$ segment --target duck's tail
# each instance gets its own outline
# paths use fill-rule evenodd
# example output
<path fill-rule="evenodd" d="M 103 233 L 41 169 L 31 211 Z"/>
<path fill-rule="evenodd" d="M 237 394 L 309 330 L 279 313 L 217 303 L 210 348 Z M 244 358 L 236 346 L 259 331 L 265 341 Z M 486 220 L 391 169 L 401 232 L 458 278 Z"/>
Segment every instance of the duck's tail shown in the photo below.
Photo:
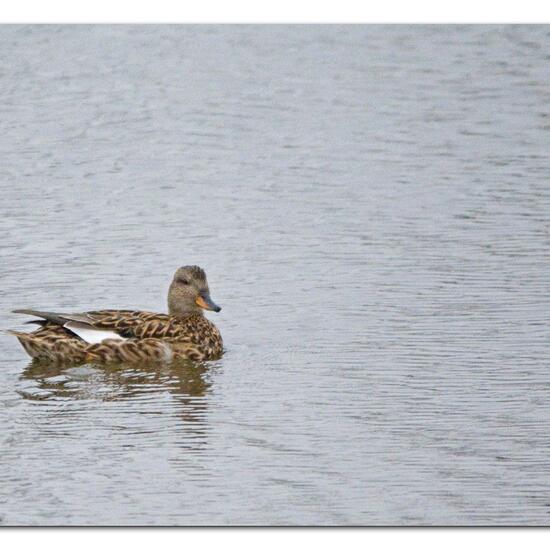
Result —
<path fill-rule="evenodd" d="M 6 330 L 5 333 L 15 336 L 19 341 L 22 346 L 31 358 L 46 357 L 50 358 L 51 356 L 48 349 L 45 346 L 41 345 L 40 341 L 33 337 L 32 334 L 13 330 Z"/>
<path fill-rule="evenodd" d="M 81 340 L 76 338 L 67 338 L 64 333 L 42 335 L 36 332 L 28 333 L 10 330 L 6 333 L 16 336 L 22 346 L 29 356 L 35 359 L 45 360 L 57 362 L 77 362 L 82 360 L 85 356 L 85 352 L 87 344 Z"/>
<path fill-rule="evenodd" d="M 30 309 L 17 309 L 12 311 L 12 313 L 16 313 L 29 315 L 41 318 L 56 324 L 62 325 L 66 323 L 68 319 L 61 314 L 53 312 L 47 312 Z M 32 322 L 36 322 L 40 323 L 42 321 L 29 321 Z"/>

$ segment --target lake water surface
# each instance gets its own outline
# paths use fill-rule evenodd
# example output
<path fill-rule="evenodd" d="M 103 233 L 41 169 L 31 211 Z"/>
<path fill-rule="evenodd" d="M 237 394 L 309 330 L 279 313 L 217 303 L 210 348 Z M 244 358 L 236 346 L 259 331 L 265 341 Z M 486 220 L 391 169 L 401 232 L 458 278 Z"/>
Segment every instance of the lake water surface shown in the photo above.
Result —
<path fill-rule="evenodd" d="M 222 331 L 227 351 L 221 360 L 205 364 L 157 368 L 33 365 L 13 337 L 0 333 L 0 518 L 3 525 L 272 525 L 550 524 L 550 292 L 550 26 L 2 26 L 0 32 L 0 329 L 20 328 L 25 318 L 9 312 L 22 306 L 71 312 L 110 307 L 166 311 L 166 290 L 176 267 L 196 263 L 207 270 L 213 299 L 224 309 L 209 316 Z"/>

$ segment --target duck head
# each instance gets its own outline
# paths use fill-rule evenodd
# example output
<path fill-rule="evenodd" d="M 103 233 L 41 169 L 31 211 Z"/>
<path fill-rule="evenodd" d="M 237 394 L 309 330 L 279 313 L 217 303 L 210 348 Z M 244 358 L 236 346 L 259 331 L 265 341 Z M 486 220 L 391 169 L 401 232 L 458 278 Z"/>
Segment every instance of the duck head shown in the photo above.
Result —
<path fill-rule="evenodd" d="M 184 317 L 195 314 L 203 314 L 204 309 L 218 312 L 222 309 L 213 302 L 210 296 L 208 284 L 204 270 L 197 266 L 185 266 L 178 269 L 175 274 L 168 293 L 168 306 L 169 314 L 177 316 Z"/>

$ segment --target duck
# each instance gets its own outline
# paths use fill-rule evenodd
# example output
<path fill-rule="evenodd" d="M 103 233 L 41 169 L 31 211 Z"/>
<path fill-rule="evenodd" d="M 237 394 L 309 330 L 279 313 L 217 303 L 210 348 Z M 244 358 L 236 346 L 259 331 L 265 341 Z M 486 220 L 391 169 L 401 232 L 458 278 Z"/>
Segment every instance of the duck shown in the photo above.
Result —
<path fill-rule="evenodd" d="M 169 362 L 180 359 L 202 361 L 219 359 L 223 352 L 223 342 L 219 329 L 203 315 L 205 310 L 217 312 L 222 310 L 211 298 L 205 271 L 199 265 L 182 266 L 176 270 L 168 291 L 168 314 L 122 309 L 108 309 L 67 314 L 41 311 L 33 309 L 15 309 L 13 313 L 31 315 L 38 318 L 27 322 L 38 324 L 39 328 L 33 332 L 7 331 L 17 337 L 24 349 L 33 359 L 59 362 L 104 364 L 123 363 Z"/>

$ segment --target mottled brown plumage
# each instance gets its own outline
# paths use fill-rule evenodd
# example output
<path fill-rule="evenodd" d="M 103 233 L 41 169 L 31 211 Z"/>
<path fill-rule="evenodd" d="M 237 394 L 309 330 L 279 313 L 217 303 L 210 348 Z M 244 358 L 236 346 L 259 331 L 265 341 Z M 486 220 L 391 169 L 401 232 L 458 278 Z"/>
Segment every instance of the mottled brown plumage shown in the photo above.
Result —
<path fill-rule="evenodd" d="M 210 298 L 205 272 L 197 266 L 186 266 L 177 270 L 168 293 L 169 314 L 165 314 L 128 310 L 102 310 L 76 314 L 67 314 L 26 310 L 15 310 L 15 312 L 34 315 L 43 319 L 34 322 L 42 325 L 36 331 L 29 333 L 11 331 L 18 339 L 31 357 L 55 361 L 109 363 L 168 361 L 183 358 L 195 360 L 206 360 L 219 358 L 223 351 L 223 343 L 219 330 L 203 314 L 204 309 L 216 311 L 221 310 Z"/>

